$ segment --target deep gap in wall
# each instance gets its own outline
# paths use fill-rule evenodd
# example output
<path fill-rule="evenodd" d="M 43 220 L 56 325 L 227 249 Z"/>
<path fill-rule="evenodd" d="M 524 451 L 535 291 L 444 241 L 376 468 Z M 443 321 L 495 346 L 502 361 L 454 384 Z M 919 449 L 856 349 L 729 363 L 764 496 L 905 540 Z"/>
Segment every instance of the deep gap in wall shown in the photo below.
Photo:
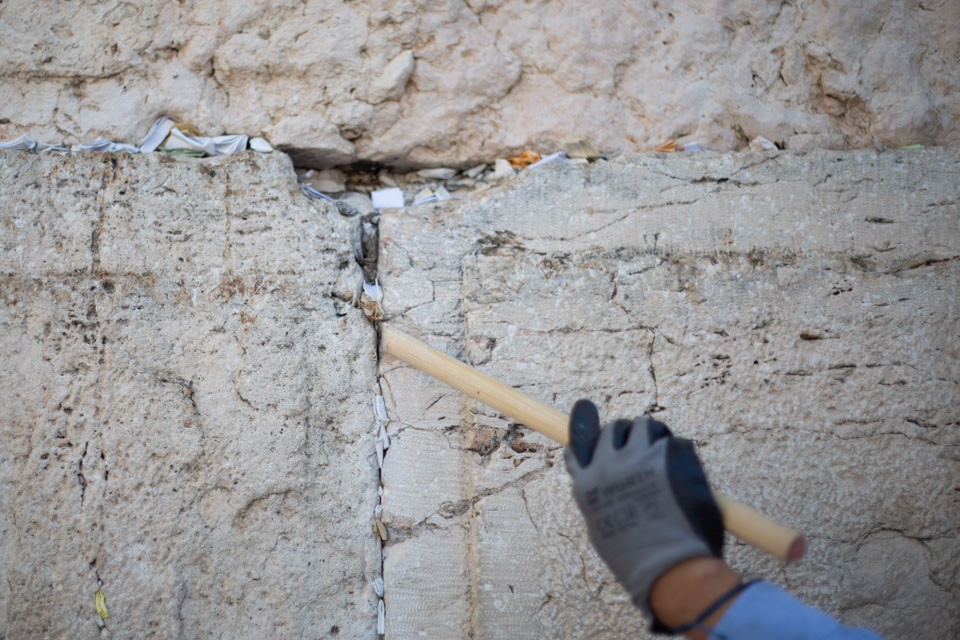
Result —
<path fill-rule="evenodd" d="M 433 191 L 442 186 L 455 196 L 488 188 L 501 179 L 493 175 L 494 162 L 490 162 L 463 170 L 444 167 L 405 171 L 392 167 L 367 163 L 332 167 L 323 169 L 296 164 L 294 166 L 298 181 L 308 183 L 317 190 L 336 198 L 346 192 L 357 192 L 369 195 L 374 190 L 385 188 L 398 187 L 402 189 L 410 201 L 419 190 L 428 188 Z M 431 178 L 429 172 L 453 172 L 449 178 Z M 427 172 L 426 176 L 420 172 Z"/>
<path fill-rule="evenodd" d="M 377 277 L 379 253 L 379 214 L 370 214 L 361 218 L 358 222 L 360 226 L 360 250 L 359 255 L 355 257 L 363 272 L 365 281 L 369 283 L 377 282 Z"/>
<path fill-rule="evenodd" d="M 379 541 L 380 554 L 377 580 L 380 585 L 380 590 L 374 589 L 377 596 L 377 633 L 379 637 L 384 637 L 386 624 L 384 595 L 386 587 L 384 579 L 384 561 L 386 554 L 386 547 L 389 536 L 385 525 L 382 521 L 383 463 L 389 447 L 389 437 L 386 433 L 387 423 L 380 376 L 381 344 L 381 331 L 379 308 L 373 317 L 367 316 L 375 328 L 374 355 L 376 359 L 375 368 L 377 395 L 374 399 L 374 422 L 376 430 L 375 444 L 378 461 L 377 478 L 377 494 L 373 517 L 373 534 Z M 379 212 L 374 212 L 358 218 L 360 239 L 359 252 L 355 251 L 355 259 L 363 271 L 364 278 L 367 283 L 377 283 L 379 252 Z"/>
<path fill-rule="evenodd" d="M 444 166 L 413 168 L 398 165 L 361 161 L 333 166 L 328 165 L 318 168 L 315 164 L 294 160 L 294 165 L 299 182 L 307 184 L 324 195 L 339 199 L 343 194 L 352 192 L 368 195 L 373 191 L 384 188 L 400 188 L 404 193 L 405 203 L 409 204 L 426 197 L 433 196 L 442 201 L 485 190 L 523 170 L 527 166 L 540 159 L 539 155 L 529 152 L 532 156 L 524 155 L 507 159 L 501 158 L 466 167 L 455 164 Z"/>

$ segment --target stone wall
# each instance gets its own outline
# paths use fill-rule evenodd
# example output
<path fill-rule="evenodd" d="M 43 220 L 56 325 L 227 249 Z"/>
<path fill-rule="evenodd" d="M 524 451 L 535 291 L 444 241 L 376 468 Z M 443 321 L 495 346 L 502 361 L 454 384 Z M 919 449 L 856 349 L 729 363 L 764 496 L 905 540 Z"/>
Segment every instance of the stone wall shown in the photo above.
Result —
<path fill-rule="evenodd" d="M 942 638 L 960 635 L 960 536 L 957 531 L 960 466 L 960 310 L 956 293 L 960 288 L 960 153 L 815 153 L 646 155 L 583 167 L 546 165 L 509 185 L 461 204 L 383 212 L 379 272 L 388 321 L 562 410 L 581 397 L 593 398 L 608 419 L 650 412 L 696 443 L 717 488 L 805 532 L 808 556 L 787 568 L 731 539 L 726 550 L 735 568 L 762 575 L 851 624 L 869 625 L 892 638 Z M 641 619 L 588 544 L 556 444 L 507 420 L 386 355 L 380 365 L 393 443 L 384 463 L 384 517 L 392 534 L 384 562 L 388 637 L 556 638 L 646 638 Z"/>
<path fill-rule="evenodd" d="M 145 156 L 86 154 L 70 157 L 4 152 L 0 162 L 0 360 L 0 638 L 286 637 L 375 638 L 377 601 L 370 584 L 380 573 L 380 548 L 370 529 L 377 483 L 372 406 L 376 377 L 375 333 L 359 311 L 332 298 L 340 279 L 358 276 L 350 247 L 350 227 L 331 206 L 311 204 L 297 189 L 290 160 L 281 154 L 178 161 L 162 153 Z M 99 633 L 93 598 L 102 588 L 110 615 Z"/>
<path fill-rule="evenodd" d="M 373 161 L 397 166 L 475 163 L 527 147 L 550 152 L 568 135 L 582 133 L 602 149 L 646 150 L 668 138 L 690 139 L 716 150 L 737 149 L 759 134 L 789 149 L 872 147 L 874 137 L 892 147 L 914 143 L 957 145 L 960 108 L 956 62 L 960 54 L 960 4 L 946 0 L 853 3 L 731 2 L 716 0 L 692 6 L 627 2 L 530 2 L 491 0 L 352 2 L 147 2 L 50 3 L 10 0 L 0 4 L 2 88 L 0 92 L 0 140 L 27 133 L 39 140 L 76 142 L 100 136 L 135 142 L 157 116 L 166 114 L 196 124 L 202 132 L 260 134 L 293 153 L 297 163 L 314 166 Z"/>
<path fill-rule="evenodd" d="M 377 637 L 376 578 L 385 578 L 386 638 L 645 637 L 644 624 L 587 543 L 556 445 L 481 407 L 388 356 L 377 358 L 375 330 L 352 303 L 361 277 L 355 259 L 359 220 L 299 193 L 289 158 L 280 154 L 201 159 L 87 153 L 68 155 L 3 152 L 0 160 L 0 497 L 0 633 L 1 637 Z M 849 623 L 871 625 L 891 637 L 940 638 L 960 635 L 960 537 L 957 532 L 960 282 L 960 154 L 932 151 L 632 155 L 586 165 L 544 165 L 465 199 L 380 213 L 379 267 L 388 321 L 563 410 L 584 396 L 596 399 L 605 417 L 650 411 L 696 442 L 716 487 L 804 531 L 810 543 L 806 559 L 787 568 L 730 539 L 727 554 L 736 568 L 761 574 Z M 376 394 L 384 395 L 391 444 L 378 472 Z M 93 599 L 102 589 L 110 615 L 99 630 Z M 380 484 L 385 543 L 374 533 Z"/>

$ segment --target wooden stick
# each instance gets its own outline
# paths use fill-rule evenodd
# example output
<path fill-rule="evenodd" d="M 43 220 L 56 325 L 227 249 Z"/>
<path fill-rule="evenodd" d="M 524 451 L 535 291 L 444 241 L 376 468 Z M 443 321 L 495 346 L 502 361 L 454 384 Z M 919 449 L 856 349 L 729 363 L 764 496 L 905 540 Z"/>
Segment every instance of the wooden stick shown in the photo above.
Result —
<path fill-rule="evenodd" d="M 439 351 L 399 330 L 385 324 L 382 327 L 382 350 L 523 424 L 564 445 L 568 442 L 568 415 L 548 406 L 517 390 Z M 723 517 L 725 529 L 741 540 L 786 562 L 790 562 L 802 556 L 805 550 L 804 539 L 798 532 L 775 521 L 756 510 L 719 493 L 713 492 Z"/>

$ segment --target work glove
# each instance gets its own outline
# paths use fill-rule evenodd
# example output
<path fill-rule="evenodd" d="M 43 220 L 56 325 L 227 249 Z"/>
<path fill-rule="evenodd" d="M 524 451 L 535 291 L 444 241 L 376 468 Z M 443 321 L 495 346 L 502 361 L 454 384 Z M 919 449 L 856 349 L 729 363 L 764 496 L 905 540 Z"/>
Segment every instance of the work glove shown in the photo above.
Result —
<path fill-rule="evenodd" d="M 653 615 L 648 602 L 650 590 L 659 576 L 683 560 L 698 556 L 722 557 L 723 531 L 722 518 L 691 440 L 675 438 L 667 426 L 646 416 L 632 420 L 618 420 L 601 428 L 597 408 L 588 400 L 579 400 L 571 410 L 569 443 L 565 450 L 566 466 L 573 480 L 573 493 L 586 522 L 589 537 L 600 556 L 632 598 L 634 604 L 652 620 L 654 631 L 667 630 Z"/>

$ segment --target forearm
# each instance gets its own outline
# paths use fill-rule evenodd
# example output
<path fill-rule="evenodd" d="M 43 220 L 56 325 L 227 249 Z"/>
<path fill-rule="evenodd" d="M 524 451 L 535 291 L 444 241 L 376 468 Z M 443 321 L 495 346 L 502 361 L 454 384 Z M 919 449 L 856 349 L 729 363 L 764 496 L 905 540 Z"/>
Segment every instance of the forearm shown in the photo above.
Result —
<path fill-rule="evenodd" d="M 720 637 L 730 640 L 756 640 L 774 637 L 786 640 L 883 640 L 876 633 L 867 629 L 844 626 L 823 612 L 808 606 L 772 584 L 760 581 L 726 602 L 703 621 L 701 627 L 711 630 L 713 634 L 697 628 L 685 634 L 691 640 L 707 640 Z M 740 576 L 720 559 L 709 557 L 697 557 L 681 562 L 666 572 L 654 583 L 649 600 L 650 606 L 661 622 L 672 628 L 680 627 L 694 620 L 715 601 L 740 581 Z"/>
<path fill-rule="evenodd" d="M 722 560 L 714 557 L 695 557 L 681 562 L 659 577 L 651 589 L 649 602 L 652 610 L 663 623 L 671 628 L 677 628 L 694 620 L 714 602 L 738 583 L 741 577 Z M 736 599 L 732 598 L 721 606 L 703 621 L 702 626 L 711 629 Z M 699 629 L 692 629 L 684 635 L 693 640 L 707 640 L 707 633 Z"/>

